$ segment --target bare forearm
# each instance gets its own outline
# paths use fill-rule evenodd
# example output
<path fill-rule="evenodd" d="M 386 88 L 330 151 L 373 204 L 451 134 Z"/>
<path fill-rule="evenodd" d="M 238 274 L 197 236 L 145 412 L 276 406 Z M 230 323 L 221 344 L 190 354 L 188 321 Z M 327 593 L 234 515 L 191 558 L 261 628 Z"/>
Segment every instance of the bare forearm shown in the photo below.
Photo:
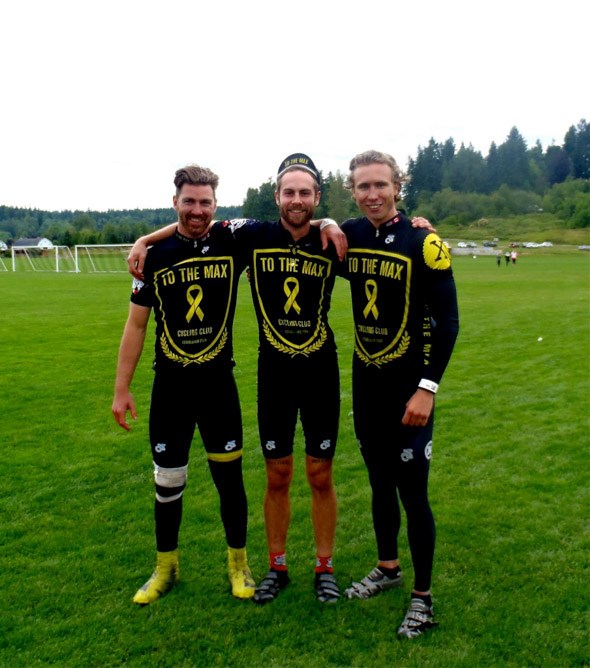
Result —
<path fill-rule="evenodd" d="M 140 241 L 147 246 L 150 246 L 158 242 L 171 236 L 176 231 L 177 227 L 177 223 L 175 222 L 141 237 L 137 240 Z"/>
<path fill-rule="evenodd" d="M 124 392 L 129 390 L 136 368 L 142 353 L 146 332 L 146 327 L 138 325 L 129 320 L 125 327 L 119 350 L 116 379 L 115 384 L 115 392 Z"/>

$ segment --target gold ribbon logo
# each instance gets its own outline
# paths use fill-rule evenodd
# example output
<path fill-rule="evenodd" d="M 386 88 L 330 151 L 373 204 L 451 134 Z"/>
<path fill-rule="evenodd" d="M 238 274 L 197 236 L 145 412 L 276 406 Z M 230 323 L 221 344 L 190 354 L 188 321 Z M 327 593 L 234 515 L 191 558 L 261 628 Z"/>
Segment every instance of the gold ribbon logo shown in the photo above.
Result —
<path fill-rule="evenodd" d="M 298 315 L 301 311 L 301 307 L 297 304 L 296 299 L 300 289 L 298 279 L 294 277 L 290 277 L 285 280 L 284 285 L 284 290 L 285 294 L 288 298 L 285 304 L 284 309 L 285 315 L 289 312 L 292 307 Z M 291 285 L 293 287 L 291 290 Z"/>
<path fill-rule="evenodd" d="M 203 289 L 198 285 L 193 285 L 188 288 L 186 295 L 187 300 L 190 305 L 189 310 L 186 315 L 187 324 L 195 315 L 202 321 L 205 315 L 200 307 L 203 296 Z M 193 293 L 196 293 L 196 297 L 193 297 Z"/>
<path fill-rule="evenodd" d="M 377 282 L 371 279 L 366 281 L 365 286 L 365 292 L 368 302 L 363 312 L 363 316 L 365 319 L 369 317 L 370 312 L 377 321 L 379 314 L 376 304 L 377 296 Z"/>

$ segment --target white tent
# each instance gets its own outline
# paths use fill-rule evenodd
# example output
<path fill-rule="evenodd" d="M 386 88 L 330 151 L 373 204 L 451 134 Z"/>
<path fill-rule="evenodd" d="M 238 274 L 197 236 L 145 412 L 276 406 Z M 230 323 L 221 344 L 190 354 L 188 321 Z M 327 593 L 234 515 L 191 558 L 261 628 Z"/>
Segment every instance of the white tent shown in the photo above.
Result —
<path fill-rule="evenodd" d="M 14 242 L 13 246 L 17 248 L 20 247 L 37 247 L 45 250 L 54 248 L 53 243 L 49 239 L 37 237 L 38 238 L 22 238 Z"/>

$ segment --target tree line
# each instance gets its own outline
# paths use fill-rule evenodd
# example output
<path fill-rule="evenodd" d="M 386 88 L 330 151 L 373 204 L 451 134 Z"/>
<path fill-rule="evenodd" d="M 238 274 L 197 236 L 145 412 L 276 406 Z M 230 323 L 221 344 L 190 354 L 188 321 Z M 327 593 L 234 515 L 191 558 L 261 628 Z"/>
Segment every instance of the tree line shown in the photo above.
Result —
<path fill-rule="evenodd" d="M 416 157 L 409 159 L 407 173 L 409 179 L 402 189 L 403 201 L 399 207 L 415 215 L 423 215 L 437 224 L 468 225 L 483 218 L 500 217 L 543 212 L 552 213 L 570 227 L 590 227 L 590 126 L 584 119 L 567 131 L 562 146 L 551 145 L 545 151 L 538 140 L 530 149 L 516 127 L 511 129 L 505 141 L 499 145 L 492 143 L 486 158 L 470 145 L 457 148 L 452 138 L 440 143 L 431 138 L 426 147 L 419 147 Z M 317 217 L 330 217 L 340 221 L 359 214 L 345 185 L 346 175 L 330 173 L 323 178 L 321 203 L 316 212 Z M 243 207 L 244 217 L 266 219 L 276 217 L 276 206 L 274 200 L 275 183 L 270 181 L 257 188 L 249 188 Z"/>
<path fill-rule="evenodd" d="M 569 128 L 561 145 L 552 145 L 544 149 L 539 141 L 529 148 L 517 128 L 513 127 L 502 144 L 492 143 L 485 157 L 471 146 L 462 144 L 457 148 L 452 137 L 440 143 L 432 137 L 426 146 L 418 148 L 417 155 L 409 160 L 407 172 L 409 179 L 404 186 L 402 208 L 413 215 L 423 215 L 438 224 L 468 225 L 482 218 L 501 217 L 540 212 L 552 213 L 571 228 L 590 227 L 590 125 L 584 119 Z M 72 211 L 50 212 L 33 209 L 0 206 L 0 240 L 10 243 L 19 238 L 44 237 L 59 245 L 129 243 L 150 230 L 171 222 L 175 216 L 171 209 L 142 209 L 100 212 L 90 211 Z M 220 219 L 243 217 L 270 220 L 278 218 L 274 195 L 276 184 L 270 180 L 255 188 L 249 188 L 242 206 L 218 207 L 216 217 Z M 345 185 L 346 175 L 330 172 L 322 177 L 322 198 L 316 213 L 317 217 L 331 217 L 339 222 L 359 214 Z"/>
<path fill-rule="evenodd" d="M 44 237 L 50 239 L 54 244 L 72 246 L 79 244 L 104 244 L 131 243 L 140 236 L 176 220 L 176 214 L 172 208 L 155 209 L 111 210 L 105 212 L 91 211 L 70 211 L 50 212 L 34 209 L 0 206 L 0 240 L 10 243 L 21 238 L 29 238 Z M 217 216 L 224 219 L 239 217 L 241 213 L 241 206 L 218 207 Z"/>

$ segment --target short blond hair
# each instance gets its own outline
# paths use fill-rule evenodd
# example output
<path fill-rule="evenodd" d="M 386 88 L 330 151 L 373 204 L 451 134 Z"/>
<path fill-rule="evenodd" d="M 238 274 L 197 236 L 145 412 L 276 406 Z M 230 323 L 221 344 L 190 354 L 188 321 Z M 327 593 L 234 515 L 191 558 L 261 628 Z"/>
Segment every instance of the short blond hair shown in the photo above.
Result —
<path fill-rule="evenodd" d="M 409 181 L 408 176 L 403 173 L 396 161 L 391 155 L 383 152 L 372 150 L 368 150 L 355 156 L 350 162 L 349 167 L 349 174 L 344 187 L 351 190 L 355 187 L 354 176 L 354 171 L 359 167 L 374 164 L 384 164 L 390 167 L 392 176 L 392 181 L 400 186 L 400 190 L 403 183 Z M 401 197 L 398 193 L 396 196 L 396 201 L 400 201 Z"/>

